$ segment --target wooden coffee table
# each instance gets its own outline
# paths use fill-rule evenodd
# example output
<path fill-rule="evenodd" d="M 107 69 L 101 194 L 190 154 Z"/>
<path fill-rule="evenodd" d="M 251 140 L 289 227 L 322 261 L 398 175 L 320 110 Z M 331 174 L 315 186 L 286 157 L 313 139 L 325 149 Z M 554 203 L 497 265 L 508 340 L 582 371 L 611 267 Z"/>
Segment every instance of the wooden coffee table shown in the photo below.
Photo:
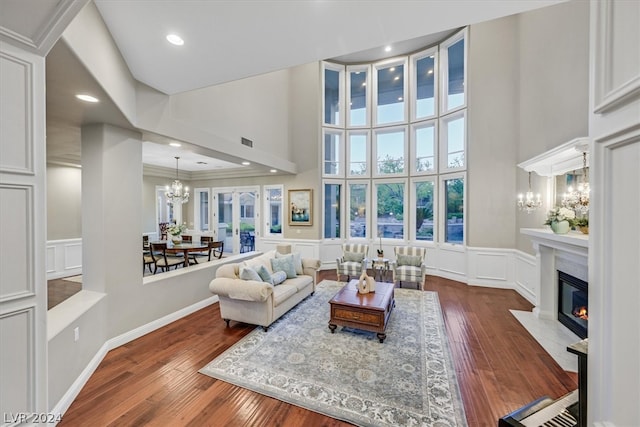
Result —
<path fill-rule="evenodd" d="M 344 286 L 328 303 L 331 305 L 329 327 L 333 334 L 338 325 L 350 327 L 377 333 L 378 338 L 381 344 L 386 337 L 385 331 L 392 310 L 395 305 L 394 283 L 376 282 L 376 289 L 374 293 L 360 294 L 357 288 L 358 280 L 354 279 Z"/>

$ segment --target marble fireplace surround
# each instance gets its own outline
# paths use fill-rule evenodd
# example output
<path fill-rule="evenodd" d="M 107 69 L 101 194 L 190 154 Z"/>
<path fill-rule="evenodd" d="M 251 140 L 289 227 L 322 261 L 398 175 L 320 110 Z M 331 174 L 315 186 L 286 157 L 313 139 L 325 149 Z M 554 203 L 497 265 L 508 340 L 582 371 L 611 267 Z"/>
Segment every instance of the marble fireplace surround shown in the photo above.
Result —
<path fill-rule="evenodd" d="M 522 228 L 521 233 L 530 237 L 536 252 L 536 258 L 539 277 L 537 281 L 539 288 L 537 294 L 536 306 L 532 311 L 539 318 L 558 320 L 558 270 L 588 282 L 588 236 L 578 232 L 570 232 L 566 234 L 555 234 L 549 229 Z"/>

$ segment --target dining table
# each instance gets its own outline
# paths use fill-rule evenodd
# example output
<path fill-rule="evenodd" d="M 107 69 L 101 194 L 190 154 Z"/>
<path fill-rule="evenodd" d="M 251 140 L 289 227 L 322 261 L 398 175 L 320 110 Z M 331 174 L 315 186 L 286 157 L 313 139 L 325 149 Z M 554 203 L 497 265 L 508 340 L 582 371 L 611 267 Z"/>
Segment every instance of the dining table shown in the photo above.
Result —
<path fill-rule="evenodd" d="M 188 254 L 195 252 L 205 252 L 209 250 L 208 242 L 198 242 L 182 243 L 176 244 L 170 241 L 167 244 L 166 253 L 177 254 L 182 253 L 184 257 L 184 267 L 189 267 L 189 261 Z"/>

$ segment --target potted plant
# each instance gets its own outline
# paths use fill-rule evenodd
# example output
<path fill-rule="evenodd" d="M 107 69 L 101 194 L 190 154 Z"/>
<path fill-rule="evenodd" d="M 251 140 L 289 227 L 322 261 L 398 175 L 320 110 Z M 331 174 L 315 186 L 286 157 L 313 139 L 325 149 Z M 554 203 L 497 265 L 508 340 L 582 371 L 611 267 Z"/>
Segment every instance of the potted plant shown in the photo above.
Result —
<path fill-rule="evenodd" d="M 559 234 L 567 234 L 573 225 L 576 216 L 574 211 L 568 208 L 564 207 L 556 207 L 549 211 L 545 225 L 549 225 L 554 233 Z"/>
<path fill-rule="evenodd" d="M 589 222 L 588 217 L 584 217 L 578 218 L 574 221 L 574 225 L 579 228 L 580 231 L 584 234 L 588 234 L 589 232 Z"/>

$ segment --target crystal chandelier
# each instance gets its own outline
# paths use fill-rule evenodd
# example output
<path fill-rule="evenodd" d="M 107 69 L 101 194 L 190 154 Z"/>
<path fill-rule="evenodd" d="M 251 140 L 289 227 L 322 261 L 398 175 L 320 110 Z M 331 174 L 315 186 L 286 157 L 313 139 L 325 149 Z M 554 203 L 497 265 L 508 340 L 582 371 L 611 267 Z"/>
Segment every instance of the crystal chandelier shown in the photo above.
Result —
<path fill-rule="evenodd" d="M 527 195 L 519 194 L 517 204 L 519 210 L 524 210 L 528 214 L 534 211 L 542 205 L 541 197 L 539 193 L 534 196 L 531 190 L 531 172 L 529 172 L 528 181 L 528 190 L 526 194 Z"/>
<path fill-rule="evenodd" d="M 183 187 L 182 183 L 178 180 L 178 161 L 180 157 L 175 157 L 176 161 L 176 179 L 172 182 L 171 189 L 167 184 L 166 189 L 165 196 L 167 199 L 167 204 L 183 204 L 188 202 L 189 196 L 188 187 Z"/>
<path fill-rule="evenodd" d="M 589 210 L 589 198 L 590 188 L 587 174 L 586 159 L 587 153 L 583 151 L 583 167 L 582 182 L 578 184 L 577 188 L 575 189 L 571 186 L 569 186 L 564 196 L 562 203 L 565 207 L 575 210 L 576 213 L 586 215 Z"/>

